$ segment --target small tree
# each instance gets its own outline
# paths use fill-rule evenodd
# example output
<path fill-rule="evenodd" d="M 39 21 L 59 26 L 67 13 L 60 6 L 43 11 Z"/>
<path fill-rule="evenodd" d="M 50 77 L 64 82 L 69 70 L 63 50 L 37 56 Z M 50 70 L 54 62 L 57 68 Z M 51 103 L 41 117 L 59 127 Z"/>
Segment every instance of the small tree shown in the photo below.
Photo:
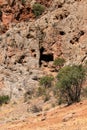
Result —
<path fill-rule="evenodd" d="M 38 3 L 37 3 L 33 5 L 32 11 L 36 17 L 37 17 L 43 13 L 45 9 L 46 8 L 42 5 Z"/>
<path fill-rule="evenodd" d="M 78 102 L 80 99 L 81 90 L 83 81 L 85 80 L 85 70 L 82 66 L 82 65 L 77 66 L 75 65 L 71 66 L 66 66 L 61 69 L 60 70 L 57 76 L 58 81 L 57 84 L 57 88 L 59 89 L 60 95 L 60 99 L 64 99 L 65 97 L 65 101 L 69 104 L 67 105 L 74 103 L 74 102 Z"/>

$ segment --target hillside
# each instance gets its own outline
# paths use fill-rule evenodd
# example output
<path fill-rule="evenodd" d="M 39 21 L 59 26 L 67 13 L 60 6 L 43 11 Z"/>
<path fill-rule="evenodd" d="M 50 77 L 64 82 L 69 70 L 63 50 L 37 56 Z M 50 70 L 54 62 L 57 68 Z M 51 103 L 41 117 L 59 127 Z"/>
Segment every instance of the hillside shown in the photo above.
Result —
<path fill-rule="evenodd" d="M 78 129 L 82 130 L 86 130 L 87 128 L 87 114 L 86 116 L 87 110 L 87 100 L 84 101 L 79 103 L 78 103 L 68 107 L 60 106 L 62 107 L 56 107 L 47 112 L 45 112 L 37 114 L 30 115 L 29 117 L 24 119 L 24 118 L 21 120 L 14 120 L 14 119 L 6 123 L 0 124 L 0 129 L 3 130 L 36 130 L 34 129 L 39 130 L 80 130 Z M 12 111 L 12 105 L 10 109 L 10 106 L 8 111 L 8 109 L 2 110 L 3 114 L 0 114 L 0 115 L 2 118 L 7 115 L 8 112 L 10 116 L 13 110 L 14 112 L 15 110 L 14 108 Z M 17 111 L 16 112 L 17 114 Z"/>
<path fill-rule="evenodd" d="M 78 65 L 82 64 L 83 66 L 87 61 L 87 13 L 86 15 L 87 9 L 87 0 L 25 0 L 0 0 L 0 95 L 8 95 L 10 98 L 10 103 L 0 106 L 1 112 L 0 125 L 0 130 L 31 130 L 37 129 L 37 130 L 41 129 L 46 130 L 76 130 L 80 129 L 82 130 L 86 130 L 86 103 L 87 101 L 82 101 L 82 103 L 75 104 L 69 107 L 64 107 L 58 106 L 58 99 L 53 95 L 55 95 L 53 91 L 55 88 L 48 89 L 46 94 L 44 96 L 40 94 L 41 90 L 38 92 L 40 86 L 39 82 L 42 77 L 48 75 L 52 76 L 55 78 L 59 70 L 56 70 L 55 65 L 54 67 L 54 62 L 56 58 L 62 58 L 66 61 L 63 66 L 75 64 Z M 68 115 L 70 116 L 70 121 L 63 121 L 63 118 Z M 35 12 L 35 4 L 39 6 L 40 12 Z M 41 113 L 41 115 L 36 115 L 35 110 Z M 86 86 L 86 81 L 83 85 Z M 42 115 L 46 112 L 45 116 Z M 52 128 L 50 125 L 52 122 Z M 52 85 L 55 86 L 54 82 Z M 44 89 L 42 93 L 43 95 Z M 81 127 L 79 126 L 81 123 Z"/>

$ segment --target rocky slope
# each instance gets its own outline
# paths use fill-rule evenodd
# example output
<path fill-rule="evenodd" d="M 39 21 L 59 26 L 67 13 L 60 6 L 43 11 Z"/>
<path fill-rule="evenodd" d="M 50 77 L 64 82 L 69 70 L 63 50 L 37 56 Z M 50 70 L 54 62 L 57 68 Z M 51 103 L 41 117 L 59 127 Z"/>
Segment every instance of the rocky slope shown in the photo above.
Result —
<path fill-rule="evenodd" d="M 85 0 L 48 0 L 50 1 L 44 0 L 29 0 L 24 3 L 23 4 L 21 0 L 0 0 L 0 94 L 9 95 L 13 101 L 23 100 L 26 93 L 35 91 L 38 86 L 39 86 L 38 81 L 39 80 L 41 76 L 49 74 L 54 75 L 56 74 L 53 64 L 54 60 L 58 57 L 63 57 L 66 61 L 65 65 L 72 64 L 78 64 L 82 63 L 83 64 L 86 62 L 87 58 L 87 18 L 86 14 L 87 10 L 87 1 Z M 39 2 L 45 6 L 45 12 L 37 18 L 34 15 L 32 11 L 32 7 L 35 2 Z M 42 100 L 39 105 L 43 105 Z M 32 102 L 34 103 L 38 102 L 37 100 L 36 102 Z"/>
<path fill-rule="evenodd" d="M 28 16 L 26 10 L 28 7 L 31 8 L 33 7 L 31 6 L 33 2 L 32 0 L 31 3 L 24 5 L 17 1 L 11 6 L 10 4 L 6 3 L 7 1 L 0 2 L 1 4 L 1 9 L 2 13 L 1 20 L 1 27 L 5 27 L 1 33 L 0 40 L 0 53 L 1 51 L 0 60 L 0 76 L 1 92 L 14 95 L 16 97 L 20 97 L 21 93 L 23 95 L 27 88 L 32 87 L 38 85 L 38 81 L 35 81 L 34 78 L 36 75 L 38 79 L 43 73 L 43 69 L 47 71 L 52 74 L 53 68 L 53 61 L 58 57 L 62 57 L 66 60 L 66 64 L 71 64 L 73 63 L 78 64 L 83 63 L 86 61 L 87 57 L 87 43 L 86 45 L 87 37 L 86 39 L 87 32 L 86 25 L 87 19 L 86 21 L 87 4 L 86 0 L 65 0 L 67 1 L 53 0 L 55 1 L 50 1 L 50 3 L 48 7 L 46 7 L 45 12 L 38 18 L 33 18 L 32 14 L 32 18 L 28 17 L 33 12 L 29 10 L 28 14 Z M 20 13 L 21 8 L 22 10 L 19 20 L 15 19 L 16 12 L 19 13 Z M 10 20 L 9 16 L 13 16 L 13 20 Z M 25 15 L 25 19 L 21 19 L 24 17 Z M 44 3 L 46 2 L 42 1 L 40 1 Z"/>
<path fill-rule="evenodd" d="M 73 106 L 65 107 L 63 106 L 54 108 L 47 112 L 45 112 L 37 114 L 29 115 L 29 117 L 25 118 L 23 114 L 22 119 L 18 120 L 16 119 L 18 118 L 14 118 L 15 114 L 14 116 L 13 111 L 16 111 L 16 113 L 18 116 L 17 111 L 15 106 L 15 108 L 11 106 L 12 107 L 8 107 L 7 105 L 7 109 L 2 110 L 4 109 L 2 107 L 1 112 L 4 112 L 2 113 L 4 114 L 0 113 L 0 119 L 3 119 L 5 116 L 8 117 L 8 112 L 10 116 L 11 114 L 12 116 L 12 120 L 11 117 L 9 122 L 7 117 L 7 123 L 5 120 L 4 123 L 0 123 L 0 129 L 3 130 L 36 130 L 34 129 L 39 130 L 80 130 L 78 129 L 82 130 L 86 130 L 87 128 L 87 114 L 86 116 L 87 110 L 87 100 L 84 101 L 76 104 L 71 105 Z"/>

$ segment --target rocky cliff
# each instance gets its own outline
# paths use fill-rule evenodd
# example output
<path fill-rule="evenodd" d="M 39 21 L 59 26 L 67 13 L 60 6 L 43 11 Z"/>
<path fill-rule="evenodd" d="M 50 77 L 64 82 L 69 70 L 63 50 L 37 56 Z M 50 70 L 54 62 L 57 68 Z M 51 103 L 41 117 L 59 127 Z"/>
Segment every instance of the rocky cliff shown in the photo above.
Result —
<path fill-rule="evenodd" d="M 35 89 L 38 85 L 38 79 L 44 74 L 54 74 L 53 61 L 58 57 L 62 57 L 66 60 L 66 64 L 77 64 L 84 63 L 87 59 L 87 14 L 86 16 L 87 8 L 87 1 L 85 0 L 55 0 L 51 1 L 39 0 L 34 1 L 32 0 L 28 1 L 24 4 L 19 0 L 4 0 L 2 1 L 0 0 L 0 11 L 1 9 L 0 18 L 0 93 L 9 95 L 13 98 L 16 98 L 23 97 L 24 93 L 28 90 L 32 88 Z M 32 12 L 32 6 L 35 2 L 39 2 L 45 6 L 45 11 L 42 15 L 37 18 L 36 19 L 34 15 Z"/>

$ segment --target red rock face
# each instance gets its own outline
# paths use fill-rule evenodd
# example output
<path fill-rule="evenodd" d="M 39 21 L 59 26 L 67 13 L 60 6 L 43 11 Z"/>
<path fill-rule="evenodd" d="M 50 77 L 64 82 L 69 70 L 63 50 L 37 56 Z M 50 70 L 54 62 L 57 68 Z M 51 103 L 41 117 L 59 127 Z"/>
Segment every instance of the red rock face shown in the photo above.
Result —
<path fill-rule="evenodd" d="M 0 0 L 0 5 L 8 4 L 7 3 L 7 1 L 5 0 Z"/>
<path fill-rule="evenodd" d="M 46 6 L 47 7 L 49 7 L 52 1 L 53 0 L 36 0 L 36 2 L 40 3 Z"/>
<path fill-rule="evenodd" d="M 8 15 L 7 16 L 4 12 L 2 16 L 2 21 L 4 25 L 7 25 L 13 21 L 13 15 L 12 14 Z"/>
<path fill-rule="evenodd" d="M 2 15 L 0 17 L 1 21 L 4 26 L 6 26 L 6 28 L 7 28 L 10 23 L 15 22 L 27 21 L 34 18 L 34 16 L 32 12 L 31 6 L 29 4 L 23 5 L 21 2 L 21 0 L 2 0 L 4 1 L 0 0 L 1 9 Z M 47 7 L 49 7 L 52 1 L 53 0 L 47 0 L 49 1 L 45 0 L 47 1 L 43 0 L 36 0 L 36 2 L 38 2 L 46 6 Z M 8 29 L 4 29 L 6 30 Z M 3 31 L 2 32 L 3 34 Z"/>
<path fill-rule="evenodd" d="M 34 16 L 31 9 L 30 5 L 28 3 L 25 7 L 25 5 L 22 5 L 21 0 L 20 1 L 18 0 L 17 1 L 15 0 L 16 1 L 10 0 L 2 0 L 4 1 L 0 0 L 1 10 L 0 8 L 1 13 L 0 17 L 1 21 L 1 24 L 5 26 L 5 28 L 6 28 L 8 27 L 10 23 L 15 22 L 19 22 L 24 21 L 28 20 L 27 21 L 33 18 L 34 18 Z M 0 32 L 1 33 L 5 32 L 5 30 L 8 30 L 6 29 L 3 31 L 1 29 Z"/>
<path fill-rule="evenodd" d="M 32 13 L 31 8 L 29 4 L 25 6 L 21 3 L 21 0 L 16 0 L 18 1 L 14 0 L 2 0 L 4 1 L 0 0 L 0 5 L 4 8 L 1 8 L 2 16 L 2 18 L 1 18 L 4 25 L 7 25 L 11 23 L 12 22 L 19 21 L 17 22 L 21 21 L 25 21 L 30 19 L 34 17 L 34 15 Z M 51 0 L 36 0 L 36 2 L 38 2 L 48 7 L 49 7 L 51 2 L 53 1 Z"/>

